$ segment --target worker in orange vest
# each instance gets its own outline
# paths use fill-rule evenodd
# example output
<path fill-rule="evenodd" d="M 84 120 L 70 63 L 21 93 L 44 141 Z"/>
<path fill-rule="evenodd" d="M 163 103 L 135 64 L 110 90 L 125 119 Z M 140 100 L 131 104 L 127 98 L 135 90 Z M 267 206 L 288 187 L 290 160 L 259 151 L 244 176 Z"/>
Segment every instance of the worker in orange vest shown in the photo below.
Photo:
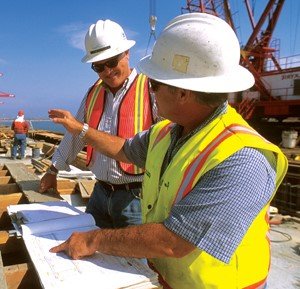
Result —
<path fill-rule="evenodd" d="M 147 129 L 153 124 L 157 117 L 157 111 L 154 100 L 154 96 L 150 94 L 148 80 L 145 75 L 137 73 L 136 69 L 130 67 L 129 63 L 130 53 L 129 49 L 134 46 L 135 41 L 127 39 L 123 29 L 118 23 L 110 20 L 99 20 L 94 24 L 92 24 L 86 34 L 85 40 L 86 54 L 82 61 L 91 65 L 91 69 L 97 74 L 98 78 L 94 85 L 90 88 L 82 101 L 77 113 L 77 118 L 86 123 L 82 134 L 75 137 L 68 133 L 65 134 L 52 159 L 52 164 L 41 180 L 40 189 L 41 194 L 48 189 L 57 187 L 56 177 L 59 170 L 70 170 L 69 166 L 75 159 L 77 155 L 86 145 L 84 138 L 84 132 L 90 127 L 108 132 L 112 134 L 127 138 L 132 136 L 139 132 Z M 94 174 L 97 180 L 85 211 L 92 214 L 98 226 L 104 228 L 116 228 L 141 223 L 141 215 L 140 198 L 143 174 L 143 170 L 134 165 L 116 161 L 95 150 L 88 144 L 87 149 L 87 166 Z"/>
<path fill-rule="evenodd" d="M 24 111 L 19 109 L 17 117 L 13 122 L 11 126 L 11 128 L 14 132 L 14 138 L 13 145 L 11 153 L 11 158 L 15 160 L 19 153 L 18 158 L 23 159 L 24 159 L 25 155 L 26 148 L 27 142 L 27 135 L 29 128 L 30 127 L 28 122 L 24 119 Z"/>
<path fill-rule="evenodd" d="M 240 55 L 239 41 L 231 27 L 222 19 L 206 13 L 191 13 L 178 16 L 169 22 L 155 43 L 152 54 L 142 59 L 139 64 L 139 69 L 150 78 L 151 89 L 155 94 L 159 113 L 166 119 L 152 126 L 150 130 L 142 132 L 129 139 L 120 138 L 90 128 L 84 132 L 84 124 L 73 117 L 70 112 L 63 110 L 49 110 L 49 116 L 54 122 L 63 124 L 73 135 L 84 134 L 85 141 L 93 145 L 94 149 L 124 162 L 132 162 L 145 169 L 142 196 L 142 208 L 143 224 L 122 229 L 95 230 L 74 233 L 68 240 L 50 250 L 54 253 L 64 251 L 75 260 L 99 252 L 116 256 L 147 258 L 149 263 L 159 274 L 164 288 L 183 289 L 206 289 L 210 288 L 227 289 L 266 288 L 270 259 L 270 248 L 268 214 L 269 205 L 287 170 L 288 162 L 281 150 L 258 133 L 227 102 L 228 93 L 246 90 L 254 85 L 254 77 L 247 69 L 239 65 Z"/>

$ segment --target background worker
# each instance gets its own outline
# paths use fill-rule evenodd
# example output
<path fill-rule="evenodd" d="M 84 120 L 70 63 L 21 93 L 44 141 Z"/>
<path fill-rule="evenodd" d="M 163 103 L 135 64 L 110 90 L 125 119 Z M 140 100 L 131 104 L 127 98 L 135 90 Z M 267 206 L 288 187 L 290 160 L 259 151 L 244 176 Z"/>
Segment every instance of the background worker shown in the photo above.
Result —
<path fill-rule="evenodd" d="M 69 170 L 69 166 L 86 144 L 83 138 L 88 126 L 116 135 L 127 138 L 150 127 L 156 117 L 156 108 L 154 104 L 154 99 L 149 92 L 149 83 L 145 75 L 139 75 L 135 69 L 131 69 L 129 65 L 129 50 L 136 42 L 132 40 L 128 40 L 121 26 L 110 20 L 100 20 L 95 24 L 91 25 L 85 37 L 86 54 L 82 61 L 91 64 L 91 68 L 98 74 L 99 79 L 89 90 L 83 100 L 77 113 L 77 119 L 87 123 L 82 134 L 75 136 L 68 133 L 63 138 L 52 159 L 52 165 L 41 181 L 40 192 L 44 192 L 50 188 L 56 188 L 57 184 L 56 177 L 58 170 Z M 87 151 L 87 167 L 96 175 L 97 181 L 85 212 L 91 213 L 95 219 L 98 226 L 105 228 L 123 227 L 128 225 L 141 223 L 141 217 L 140 196 L 142 184 L 143 170 L 135 166 L 116 161 L 96 151 L 89 145 Z"/>
<path fill-rule="evenodd" d="M 146 258 L 159 273 L 165 288 L 181 289 L 200 288 L 265 288 L 270 262 L 270 242 L 267 236 L 269 226 L 267 218 L 269 204 L 287 169 L 287 161 L 280 149 L 258 134 L 227 102 L 227 93 L 245 90 L 254 85 L 254 78 L 248 70 L 239 65 L 240 51 L 238 39 L 229 25 L 220 18 L 205 13 L 192 13 L 178 16 L 169 23 L 158 38 L 154 46 L 152 55 L 140 60 L 139 69 L 150 78 L 151 88 L 155 94 L 159 114 L 167 119 L 156 124 L 151 129 L 126 140 L 89 128 L 84 139 L 97 150 L 118 160 L 132 162 L 146 169 L 143 182 L 142 203 L 143 224 L 120 229 L 105 229 L 73 234 L 68 240 L 49 251 L 54 252 L 64 251 L 74 259 L 78 259 L 98 251 L 113 255 Z M 72 134 L 77 135 L 83 130 L 83 123 L 77 121 L 67 110 L 50 110 L 49 115 L 54 122 L 63 124 Z"/>
<path fill-rule="evenodd" d="M 12 159 L 16 159 L 18 153 L 20 155 L 17 157 L 24 160 L 27 142 L 27 135 L 29 128 L 29 123 L 25 120 L 24 115 L 24 111 L 19 109 L 17 117 L 13 122 L 11 126 L 11 128 L 14 132 L 14 136 L 13 145 L 12 149 L 11 156 Z"/>

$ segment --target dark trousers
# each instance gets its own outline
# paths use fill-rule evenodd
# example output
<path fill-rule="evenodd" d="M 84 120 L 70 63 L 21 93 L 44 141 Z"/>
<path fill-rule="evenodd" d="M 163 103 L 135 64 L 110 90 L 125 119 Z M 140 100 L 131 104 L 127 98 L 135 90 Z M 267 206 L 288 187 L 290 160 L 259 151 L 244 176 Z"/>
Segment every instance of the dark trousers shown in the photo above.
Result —
<path fill-rule="evenodd" d="M 11 156 L 14 158 L 16 158 L 18 152 L 19 152 L 19 156 L 24 159 L 26 147 L 26 134 L 15 134 L 14 139 L 12 151 Z"/>
<path fill-rule="evenodd" d="M 125 227 L 131 225 L 141 224 L 141 211 L 140 198 L 141 188 L 138 188 L 126 190 L 120 190 L 110 191 L 109 189 L 105 188 L 98 182 L 95 185 L 93 192 L 89 200 L 86 210 L 86 212 L 92 214 L 96 222 L 96 225 L 102 228 L 116 228 Z"/>

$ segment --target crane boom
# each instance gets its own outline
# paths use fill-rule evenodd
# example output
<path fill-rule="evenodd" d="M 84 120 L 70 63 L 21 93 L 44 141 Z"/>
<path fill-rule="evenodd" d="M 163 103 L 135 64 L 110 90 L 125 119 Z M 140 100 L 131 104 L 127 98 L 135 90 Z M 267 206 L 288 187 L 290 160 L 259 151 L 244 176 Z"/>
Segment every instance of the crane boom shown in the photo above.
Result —
<path fill-rule="evenodd" d="M 271 0 L 265 1 L 266 5 L 256 24 L 254 17 L 254 13 L 248 0 L 243 0 L 250 21 L 251 33 L 246 44 L 241 50 L 240 64 L 250 70 L 255 78 L 255 86 L 250 91 L 234 97 L 234 105 L 243 116 L 247 119 L 258 116 L 263 118 L 272 117 L 280 118 L 300 115 L 300 81 L 299 77 L 300 73 L 300 65 L 281 67 L 283 66 L 279 60 L 279 40 L 272 40 L 273 34 L 284 4 L 286 0 Z M 230 8 L 230 0 L 186 0 L 186 6 L 181 9 L 182 12 L 199 12 L 212 14 L 225 20 L 233 29 L 236 32 L 235 26 Z M 279 83 L 283 83 L 283 87 L 279 87 Z"/>

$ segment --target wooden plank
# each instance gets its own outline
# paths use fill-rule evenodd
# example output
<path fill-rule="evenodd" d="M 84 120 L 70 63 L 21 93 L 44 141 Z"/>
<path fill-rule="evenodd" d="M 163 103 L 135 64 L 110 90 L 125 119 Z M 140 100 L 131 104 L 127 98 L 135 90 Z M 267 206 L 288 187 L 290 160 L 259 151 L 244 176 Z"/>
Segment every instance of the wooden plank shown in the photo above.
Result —
<path fill-rule="evenodd" d="M 0 250 L 0 289 L 8 289 L 7 286 L 4 270 L 2 258 L 2 254 Z"/>
<path fill-rule="evenodd" d="M 26 165 L 22 163 L 7 163 L 6 166 L 10 173 L 10 174 L 17 183 L 24 181 L 39 180 L 39 177 L 32 173 L 28 170 Z"/>
<path fill-rule="evenodd" d="M 57 182 L 57 188 L 58 190 L 63 189 L 74 189 L 76 185 L 76 182 L 72 180 L 66 180 L 58 179 Z"/>
<path fill-rule="evenodd" d="M 16 254 L 16 252 L 21 251 L 26 251 L 26 249 L 24 243 L 22 239 L 15 236 L 10 236 L 8 232 L 6 231 L 0 231 L 0 251 L 1 251 L 3 255 L 12 253 Z"/>
<path fill-rule="evenodd" d="M 3 229 L 8 229 L 12 226 L 11 223 L 10 217 L 8 215 L 7 210 L 7 206 L 12 205 L 23 203 L 24 203 L 25 199 L 22 193 L 11 193 L 13 194 L 1 195 L 0 193 L 0 227 L 3 231 Z"/>
<path fill-rule="evenodd" d="M 0 176 L 7 176 L 8 174 L 8 170 L 0 170 Z"/>
<path fill-rule="evenodd" d="M 8 163 L 6 165 L 12 177 L 18 185 L 22 191 L 29 202 L 30 203 L 40 202 L 53 201 L 61 200 L 62 199 L 59 195 L 52 191 L 42 194 L 38 192 L 40 183 L 39 177 L 30 171 L 27 166 L 21 163 Z"/>
<path fill-rule="evenodd" d="M 0 194 L 9 194 L 14 193 L 21 192 L 21 191 L 17 184 L 15 183 L 8 183 L 10 184 L 6 184 L 0 185 Z"/>
<path fill-rule="evenodd" d="M 68 188 L 66 189 L 57 189 L 59 194 L 62 195 L 69 195 L 74 194 L 77 192 L 75 191 L 77 190 Z"/>
<path fill-rule="evenodd" d="M 23 194 L 21 193 L 11 193 L 13 194 L 8 194 L 6 195 L 0 194 L 0 214 L 1 214 L 6 211 L 7 206 L 9 205 L 13 205 L 18 204 L 20 203 L 23 196 Z"/>
<path fill-rule="evenodd" d="M 40 289 L 42 288 L 39 282 L 35 271 L 32 264 L 30 263 L 21 263 L 23 264 L 19 264 L 7 266 L 4 267 L 4 274 L 5 276 L 8 289 Z"/>
<path fill-rule="evenodd" d="M 43 154 L 44 152 L 44 156 L 48 156 L 46 157 L 52 156 L 55 151 L 55 150 L 57 146 L 53 144 L 48 143 L 44 143 L 42 149 Z"/>
<path fill-rule="evenodd" d="M 12 183 L 13 182 L 13 178 L 10 176 L 0 176 L 0 185 L 5 184 Z"/>
<path fill-rule="evenodd" d="M 80 193 L 82 198 L 90 198 L 91 195 L 93 191 L 96 180 L 79 180 L 78 182 Z"/>

